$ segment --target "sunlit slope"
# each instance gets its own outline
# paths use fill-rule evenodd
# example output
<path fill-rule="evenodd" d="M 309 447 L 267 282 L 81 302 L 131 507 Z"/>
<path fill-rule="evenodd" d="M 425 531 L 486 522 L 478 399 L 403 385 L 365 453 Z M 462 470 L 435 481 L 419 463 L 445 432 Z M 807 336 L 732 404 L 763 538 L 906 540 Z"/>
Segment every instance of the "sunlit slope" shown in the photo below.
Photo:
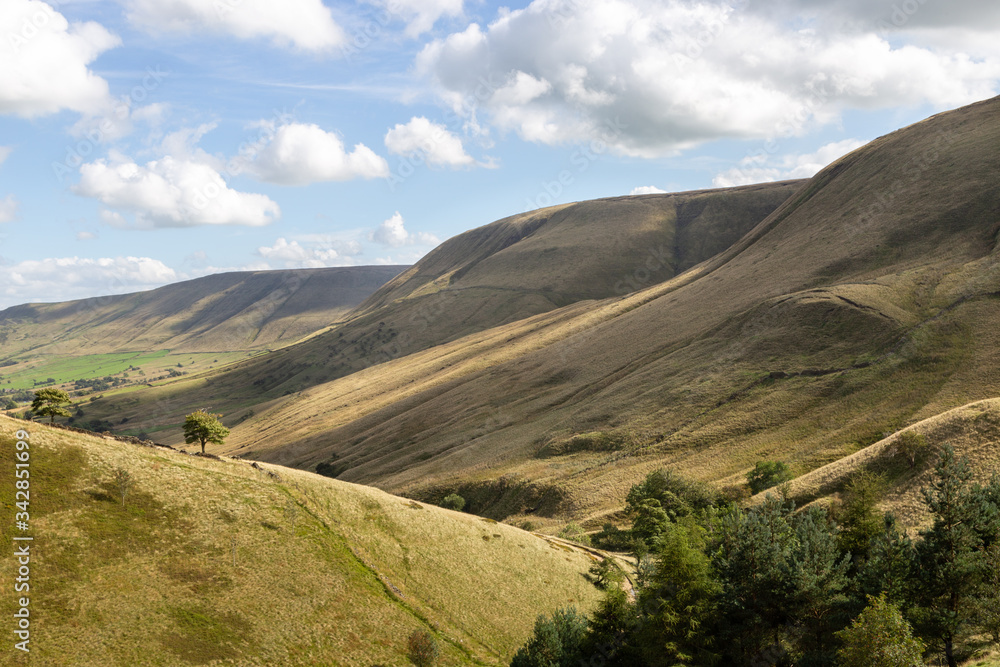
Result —
<path fill-rule="evenodd" d="M 31 425 L 31 531 L 33 537 L 31 571 L 32 664 L 87 665 L 168 665 L 199 664 L 285 665 L 405 663 L 407 637 L 415 628 L 432 631 L 442 648 L 442 665 L 505 664 L 530 630 L 536 616 L 570 604 L 589 610 L 600 592 L 583 577 L 593 559 L 582 551 L 558 546 L 512 527 L 298 471 L 267 466 L 258 471 L 245 461 L 218 461 Z M 14 432 L 26 423 L 0 417 L 1 488 L 4 498 L 13 499 Z M 117 468 L 129 471 L 135 482 L 123 504 L 111 477 Z M 13 561 L 9 549 L 0 559 L 3 585 L 12 590 Z M 11 544 L 13 517 L 10 511 L 1 532 Z M 2 612 L 11 618 L 13 595 L 2 601 Z"/>
<path fill-rule="evenodd" d="M 204 380 L 182 380 L 144 393 L 138 404 L 131 398 L 110 398 L 88 408 L 88 416 L 106 419 L 128 417 L 132 426 L 166 442 L 177 442 L 184 413 L 208 405 L 237 420 L 325 382 L 471 335 L 586 301 L 631 293 L 671 279 L 678 272 L 711 256 L 738 240 L 799 188 L 802 181 L 699 192 L 615 198 L 544 209 L 502 220 L 454 237 L 377 291 L 341 324 L 305 342 L 247 362 Z M 154 410 L 149 409 L 149 398 L 157 402 Z"/>
<path fill-rule="evenodd" d="M 1000 101 L 992 100 L 935 117 L 880 139 L 830 165 L 735 245 L 681 277 L 625 298 L 558 311 L 490 333 L 492 355 L 456 363 L 476 337 L 314 389 L 260 417 L 278 437 L 254 438 L 259 424 L 236 430 L 238 441 L 279 461 L 310 466 L 326 456 L 344 467 L 341 477 L 417 492 L 428 484 L 491 478 L 513 471 L 564 485 L 577 499 L 579 512 L 597 512 L 614 504 L 645 469 L 673 463 L 704 479 L 736 480 L 760 458 L 784 458 L 800 473 L 831 462 L 911 422 L 1000 392 L 995 322 L 1000 318 L 1000 275 L 995 252 L 999 225 Z M 597 431 L 625 434 L 618 450 L 538 458 L 571 435 Z"/>
<path fill-rule="evenodd" d="M 216 274 L 146 292 L 51 304 L 27 304 L 0 311 L 0 361 L 43 355 L 78 355 L 125 351 L 145 351 L 163 349 L 190 352 L 217 352 L 269 348 L 288 344 L 333 324 L 405 268 L 400 266 L 373 266 Z"/>

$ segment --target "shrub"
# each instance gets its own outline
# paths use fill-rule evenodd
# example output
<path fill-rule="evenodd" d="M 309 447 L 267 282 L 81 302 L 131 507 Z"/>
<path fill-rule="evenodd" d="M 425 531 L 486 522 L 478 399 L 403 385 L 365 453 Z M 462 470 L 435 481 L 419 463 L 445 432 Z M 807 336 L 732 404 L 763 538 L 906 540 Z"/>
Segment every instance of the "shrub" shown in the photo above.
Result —
<path fill-rule="evenodd" d="M 747 474 L 747 482 L 753 495 L 759 493 L 765 490 L 791 480 L 793 476 L 787 464 L 779 461 L 758 461 L 752 471 Z"/>
<path fill-rule="evenodd" d="M 617 587 L 624 579 L 624 575 L 618 565 L 609 558 L 605 557 L 600 561 L 593 564 L 589 569 L 589 578 L 598 588 L 603 590 L 613 587 Z"/>
<path fill-rule="evenodd" d="M 924 435 L 915 433 L 911 431 L 906 431 L 898 436 L 895 443 L 895 451 L 906 459 L 911 469 L 915 467 L 918 461 L 928 449 L 928 444 Z"/>
<path fill-rule="evenodd" d="M 527 644 L 518 650 L 510 663 L 511 667 L 576 667 L 581 662 L 583 645 L 587 636 L 588 621 L 586 617 L 577 613 L 573 607 L 555 611 L 551 617 L 539 616 L 535 623 L 534 634 Z"/>
<path fill-rule="evenodd" d="M 557 535 L 558 538 L 576 542 L 585 546 L 591 546 L 591 540 L 582 527 L 578 524 L 571 522 L 564 527 Z"/>
<path fill-rule="evenodd" d="M 837 633 L 844 644 L 838 655 L 840 664 L 852 667 L 911 667 L 924 664 L 922 659 L 923 645 L 921 641 L 913 637 L 911 629 L 896 606 L 888 602 L 883 594 L 875 598 L 869 597 L 869 606 L 852 622 L 851 626 Z"/>
<path fill-rule="evenodd" d="M 430 633 L 425 630 L 415 630 L 410 635 L 407 642 L 409 659 L 417 667 L 431 667 L 438 659 L 440 652 L 436 641 Z"/>
<path fill-rule="evenodd" d="M 465 499 L 461 496 L 453 492 L 452 494 L 445 496 L 441 502 L 440 506 L 444 508 L 456 511 L 462 511 L 465 505 Z"/>

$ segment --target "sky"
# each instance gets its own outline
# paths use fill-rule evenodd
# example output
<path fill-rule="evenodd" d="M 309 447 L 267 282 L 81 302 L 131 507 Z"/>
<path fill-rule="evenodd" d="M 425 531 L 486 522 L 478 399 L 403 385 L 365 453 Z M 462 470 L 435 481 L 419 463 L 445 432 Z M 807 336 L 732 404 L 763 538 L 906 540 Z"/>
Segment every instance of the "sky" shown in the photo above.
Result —
<path fill-rule="evenodd" d="M 692 190 L 804 177 L 881 135 L 940 112 L 997 95 L 1000 76 L 1000 3 L 963 0 L 544 0 L 498 3 L 487 0 L 51 0 L 1 0 L 0 5 L 0 307 L 133 292 L 223 271 L 413 263 L 445 239 L 500 218 L 555 204 L 613 196 Z"/>

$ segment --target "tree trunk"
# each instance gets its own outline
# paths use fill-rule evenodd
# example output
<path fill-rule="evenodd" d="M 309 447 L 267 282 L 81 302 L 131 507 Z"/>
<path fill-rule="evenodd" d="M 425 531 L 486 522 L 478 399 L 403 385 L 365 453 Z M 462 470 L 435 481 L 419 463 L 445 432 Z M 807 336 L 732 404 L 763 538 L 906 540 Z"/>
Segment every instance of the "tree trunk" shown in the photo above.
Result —
<path fill-rule="evenodd" d="M 205 454 L 205 449 L 206 441 L 205 439 L 201 439 L 201 453 L 204 454 Z"/>
<path fill-rule="evenodd" d="M 945 654 L 947 662 L 950 667 L 957 667 L 957 663 L 954 656 L 953 645 L 953 638 L 949 636 L 945 638 Z"/>

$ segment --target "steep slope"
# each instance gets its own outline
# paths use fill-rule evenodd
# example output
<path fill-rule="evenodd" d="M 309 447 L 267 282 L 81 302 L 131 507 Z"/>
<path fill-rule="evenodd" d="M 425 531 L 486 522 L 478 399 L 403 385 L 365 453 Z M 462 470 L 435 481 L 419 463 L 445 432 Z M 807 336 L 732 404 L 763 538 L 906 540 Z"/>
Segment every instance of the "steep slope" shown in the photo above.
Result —
<path fill-rule="evenodd" d="M 0 311 L 0 342 L 4 361 L 29 355 L 92 354 L 120 351 L 146 351 L 165 348 L 188 352 L 211 352 L 256 349 L 285 345 L 333 324 L 406 267 L 399 266 L 373 266 L 218 274 L 170 285 L 152 291 L 53 304 L 27 304 Z"/>
<path fill-rule="evenodd" d="M 341 326 L 270 359 L 270 368 L 262 362 L 249 362 L 220 393 L 229 394 L 253 382 L 271 399 L 377 364 L 576 302 L 626 294 L 663 281 L 730 246 L 790 196 L 802 183 L 796 181 L 722 190 L 601 200 L 539 210 L 502 220 L 452 238 L 376 292 Z"/>
<path fill-rule="evenodd" d="M 304 466 L 332 458 L 344 477 L 420 494 L 425 485 L 494 478 L 509 471 L 561 485 L 577 500 L 577 512 L 587 516 L 620 502 L 624 487 L 649 468 L 673 463 L 704 479 L 736 481 L 758 458 L 785 457 L 799 473 L 824 465 L 913 421 L 974 400 L 1000 394 L 1000 351 L 994 325 L 1000 315 L 1000 268 L 995 251 L 1000 222 L 1000 151 L 1000 98 L 935 117 L 882 138 L 832 164 L 735 245 L 683 275 L 632 296 L 555 311 L 311 390 L 263 415 L 234 441 L 273 459 Z M 614 452 L 585 452 L 554 458 L 539 458 L 572 435 L 596 431 L 618 436 Z M 280 440 L 255 435 L 262 422 L 283 435 Z"/>
<path fill-rule="evenodd" d="M 14 536 L 31 536 L 29 574 L 30 660 L 21 661 L 8 649 L 10 664 L 95 665 L 366 665 L 405 663 L 407 636 L 416 629 L 431 631 L 442 649 L 441 665 L 505 664 L 530 631 L 536 616 L 570 604 L 588 610 L 600 594 L 583 576 L 594 556 L 507 526 L 299 471 L 183 455 L 178 452 L 63 431 L 0 417 L 0 491 L 13 501 L 16 430 L 27 426 L 30 458 L 30 530 L 16 530 L 11 515 L 0 530 L 8 545 Z M 0 559 L 3 585 L 12 591 L 16 562 L 9 548 Z M 133 482 L 122 501 L 114 471 L 126 470 Z M 0 612 L 13 619 L 16 596 L 7 594 L 0 604 Z"/>
<path fill-rule="evenodd" d="M 180 441 L 177 425 L 185 413 L 208 404 L 240 421 L 310 387 L 482 331 L 556 310 L 561 306 L 629 293 L 671 279 L 676 273 L 711 256 L 738 240 L 800 187 L 800 181 L 710 191 L 615 198 L 539 210 L 505 219 L 454 237 L 377 291 L 342 323 L 302 343 L 203 378 L 170 380 L 170 386 L 153 388 L 137 400 L 133 395 L 86 406 L 89 418 L 128 419 L 132 432 L 145 432 L 171 444 Z"/>

